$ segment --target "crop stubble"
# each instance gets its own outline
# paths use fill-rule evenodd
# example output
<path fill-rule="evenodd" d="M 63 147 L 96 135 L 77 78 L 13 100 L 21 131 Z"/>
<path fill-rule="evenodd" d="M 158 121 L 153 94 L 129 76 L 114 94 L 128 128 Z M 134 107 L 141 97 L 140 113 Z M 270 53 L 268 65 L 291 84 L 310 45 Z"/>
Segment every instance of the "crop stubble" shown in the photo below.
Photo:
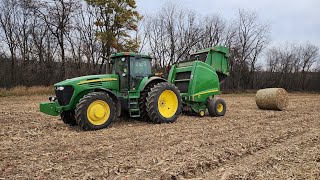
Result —
<path fill-rule="evenodd" d="M 0 178 L 68 178 L 78 177 L 82 178 L 139 179 L 162 179 L 175 178 L 180 179 L 189 178 L 218 179 L 251 178 L 255 179 L 278 178 L 292 179 L 297 178 L 318 179 L 320 174 L 320 95 L 312 94 L 294 94 L 289 97 L 290 103 L 286 111 L 272 111 L 260 110 L 256 107 L 254 95 L 224 95 L 228 108 L 227 116 L 216 118 L 207 117 L 202 118 L 191 116 L 180 116 L 176 123 L 156 125 L 129 119 L 122 118 L 113 123 L 110 128 L 92 132 L 83 132 L 77 127 L 69 127 L 57 118 L 40 114 L 38 108 L 38 103 L 47 98 L 43 96 L 17 97 L 0 98 L 0 120 L 1 124 L 0 135 Z"/>

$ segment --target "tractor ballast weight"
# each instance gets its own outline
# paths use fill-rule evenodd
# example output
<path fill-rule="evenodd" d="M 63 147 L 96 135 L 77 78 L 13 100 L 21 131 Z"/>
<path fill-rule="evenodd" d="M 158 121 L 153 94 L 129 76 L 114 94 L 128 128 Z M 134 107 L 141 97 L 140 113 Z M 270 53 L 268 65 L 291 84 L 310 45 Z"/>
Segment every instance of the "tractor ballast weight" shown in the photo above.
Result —
<path fill-rule="evenodd" d="M 208 101 L 211 101 L 214 97 L 216 95 L 220 94 L 220 84 L 229 74 L 229 68 L 228 57 L 229 55 L 228 48 L 220 46 L 212 48 L 204 49 L 190 55 L 189 59 L 173 65 L 169 73 L 168 81 L 178 87 L 181 96 L 184 103 L 184 111 L 195 112 L 202 116 L 205 111 L 208 107 Z"/>
<path fill-rule="evenodd" d="M 202 50 L 191 55 L 189 60 L 174 65 L 170 71 L 168 81 L 160 77 L 154 76 L 151 70 L 151 57 L 130 52 L 118 53 L 111 55 L 112 74 L 94 75 L 84 76 L 65 80 L 54 85 L 56 97 L 49 97 L 50 102 L 44 102 L 40 103 L 40 111 L 46 114 L 54 116 L 60 116 L 65 124 L 74 125 L 78 125 L 85 130 L 95 130 L 108 127 L 114 119 L 122 114 L 127 114 L 131 117 L 156 123 L 169 123 L 175 121 L 182 110 L 195 112 L 203 116 L 207 107 L 211 116 L 222 116 L 225 112 L 225 103 L 222 99 L 214 100 L 214 95 L 220 94 L 219 78 L 221 79 L 229 75 L 229 67 L 227 59 L 228 55 L 228 49 L 223 47 L 217 47 Z"/>

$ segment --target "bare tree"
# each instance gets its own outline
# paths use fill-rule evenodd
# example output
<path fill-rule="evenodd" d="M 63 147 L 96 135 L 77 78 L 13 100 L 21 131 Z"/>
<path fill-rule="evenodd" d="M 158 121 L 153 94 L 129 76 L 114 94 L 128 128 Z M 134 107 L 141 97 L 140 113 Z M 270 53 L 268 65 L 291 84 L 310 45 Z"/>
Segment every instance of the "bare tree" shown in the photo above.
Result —
<path fill-rule="evenodd" d="M 66 75 L 65 69 L 66 55 L 65 51 L 66 40 L 66 36 L 70 29 L 71 19 L 75 10 L 77 9 L 79 1 L 75 0 L 55 0 L 53 1 L 48 1 L 44 3 L 42 3 L 43 7 L 43 8 L 38 11 L 41 16 L 46 23 L 47 26 L 49 30 L 56 39 L 61 51 L 61 64 L 60 75 L 61 79 L 64 79 Z M 41 4 L 40 2 L 37 3 Z"/>
<path fill-rule="evenodd" d="M 85 61 L 87 66 L 87 71 L 91 73 L 97 73 L 97 71 L 92 70 L 94 69 L 98 69 L 99 61 L 100 57 L 102 56 L 101 47 L 101 43 L 96 36 L 96 34 L 98 31 L 96 27 L 95 26 L 95 22 L 98 16 L 99 11 L 95 8 L 91 6 L 84 4 L 83 3 L 80 10 L 75 17 L 75 21 L 77 22 L 75 26 L 75 28 L 79 33 L 79 35 L 81 38 L 82 45 L 81 46 L 83 57 L 84 55 L 83 61 Z"/>
<path fill-rule="evenodd" d="M 310 72 L 311 67 L 315 64 L 318 59 L 319 61 L 319 48 L 316 46 L 308 42 L 304 47 L 302 47 L 301 55 L 302 63 L 302 83 L 303 90 L 305 90 L 306 84 L 306 73 L 309 72 Z"/>
<path fill-rule="evenodd" d="M 16 58 L 17 54 L 16 53 L 17 47 L 16 26 L 17 28 L 18 19 L 17 15 L 18 11 L 18 1 L 16 0 L 5 0 L 7 1 L 3 1 L 0 5 L 0 23 L 2 31 L 1 35 L 8 48 L 10 52 L 11 61 L 10 78 L 10 86 L 14 86 L 15 84 L 15 76 Z"/>
<path fill-rule="evenodd" d="M 99 5 L 97 1 L 63 0 L 0 0 L 0 87 L 12 87 L 16 85 L 50 85 L 67 77 L 68 78 L 88 74 L 102 73 L 107 55 L 116 51 L 127 51 L 150 52 L 154 59 L 153 63 L 159 71 L 169 70 L 171 65 L 187 58 L 190 53 L 201 49 L 219 45 L 227 46 L 230 50 L 229 61 L 231 69 L 231 77 L 227 79 L 223 85 L 225 89 L 241 88 L 284 87 L 290 90 L 319 90 L 319 69 L 320 60 L 318 47 L 310 43 L 300 44 L 288 43 L 284 46 L 278 45 L 268 49 L 265 55 L 267 68 L 263 70 L 259 64 L 260 58 L 270 40 L 269 34 L 270 30 L 269 25 L 260 21 L 255 13 L 240 10 L 238 18 L 230 22 L 218 15 L 213 15 L 202 17 L 194 11 L 186 9 L 174 4 L 167 4 L 156 13 L 152 15 L 146 15 L 143 21 L 137 24 L 140 19 L 134 1 L 113 2 L 106 8 L 105 0 Z M 141 44 L 140 50 L 136 49 L 137 44 Z"/>
<path fill-rule="evenodd" d="M 32 39 L 32 33 L 34 26 L 37 22 L 33 20 L 35 17 L 33 11 L 34 11 L 33 6 L 34 8 L 33 1 L 31 0 L 21 0 L 18 4 L 18 11 L 16 15 L 19 17 L 18 20 L 16 29 L 17 45 L 17 56 L 20 61 L 20 71 L 17 71 L 18 74 L 21 74 L 21 76 L 28 77 L 32 76 L 33 65 L 34 61 L 31 61 L 33 57 L 33 52 L 34 42 Z M 23 85 L 30 86 L 32 85 L 32 79 L 30 78 L 23 80 L 19 78 L 20 83 L 19 81 L 18 83 Z"/>
<path fill-rule="evenodd" d="M 175 63 L 186 58 L 186 57 L 195 45 L 199 42 L 202 37 L 201 28 L 198 20 L 197 15 L 194 11 L 190 11 L 186 9 L 181 8 L 174 4 L 166 4 L 161 10 L 161 11 L 152 16 L 147 17 L 144 27 L 144 31 L 146 35 L 148 43 L 148 47 L 152 53 L 155 58 L 156 62 L 155 63 L 161 68 L 168 66 L 170 66 Z"/>
<path fill-rule="evenodd" d="M 145 46 L 148 44 L 148 40 L 147 37 L 149 33 L 149 31 L 144 32 L 143 26 L 147 24 L 146 22 L 146 18 L 145 18 L 140 21 L 139 21 L 137 25 L 137 29 L 134 34 L 134 37 L 137 44 L 140 44 L 140 47 L 139 47 L 137 52 L 140 53 L 142 53 L 143 50 L 145 50 Z"/>
<path fill-rule="evenodd" d="M 227 41 L 228 35 L 227 31 L 226 22 L 224 19 L 217 15 L 212 15 L 214 16 L 209 16 L 204 18 L 203 24 L 202 28 L 204 29 L 202 33 L 203 33 L 202 37 L 196 47 L 198 48 L 196 49 L 202 49 L 219 45 L 224 45 Z"/>
<path fill-rule="evenodd" d="M 165 46 L 165 33 L 164 29 L 158 27 L 163 27 L 164 25 L 163 19 L 162 21 L 161 19 L 158 21 L 153 21 L 153 17 L 145 17 L 145 19 L 148 18 L 145 22 L 144 27 L 144 33 L 147 38 L 148 42 L 148 44 L 147 44 L 149 49 L 145 51 L 150 51 L 152 54 L 154 58 L 154 63 L 156 67 L 164 67 L 165 57 L 165 52 L 164 52 L 166 47 Z"/>
<path fill-rule="evenodd" d="M 307 86 L 307 74 L 311 72 L 312 68 L 311 67 L 315 66 L 316 62 L 319 61 L 319 49 L 317 46 L 307 43 L 304 45 L 299 45 L 292 43 L 288 43 L 284 46 L 274 47 L 270 48 L 267 52 L 268 72 L 275 73 L 276 77 L 271 75 L 270 81 L 274 81 L 274 83 L 279 85 L 290 89 L 305 90 Z"/>
<path fill-rule="evenodd" d="M 240 88 L 242 80 L 243 79 L 248 81 L 244 83 L 249 84 L 250 79 L 243 78 L 243 74 L 246 70 L 246 66 L 249 65 L 250 67 L 250 72 L 253 72 L 255 69 L 255 65 L 259 56 L 263 49 L 265 49 L 269 41 L 269 24 L 260 24 L 257 17 L 256 13 L 244 11 L 245 10 L 239 10 L 239 18 L 237 22 L 236 33 L 236 37 L 235 35 L 236 40 L 235 49 L 237 49 L 237 54 L 234 54 L 236 60 L 238 61 L 237 74 L 236 76 L 238 77 L 237 82 L 238 83 L 237 88 Z"/>

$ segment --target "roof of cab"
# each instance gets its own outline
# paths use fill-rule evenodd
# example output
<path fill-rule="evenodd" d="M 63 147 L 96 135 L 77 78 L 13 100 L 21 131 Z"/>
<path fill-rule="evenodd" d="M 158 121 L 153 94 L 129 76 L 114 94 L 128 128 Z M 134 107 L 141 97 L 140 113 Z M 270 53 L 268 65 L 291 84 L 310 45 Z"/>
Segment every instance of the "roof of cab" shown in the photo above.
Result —
<path fill-rule="evenodd" d="M 120 57 L 125 56 L 129 56 L 134 57 L 139 56 L 143 58 L 147 58 L 152 59 L 152 57 L 148 55 L 135 53 L 133 52 L 122 52 L 118 53 L 115 53 L 110 56 L 112 58 Z"/>
<path fill-rule="evenodd" d="M 221 46 L 217 46 L 215 47 L 214 47 L 203 49 L 191 54 L 191 55 L 203 53 L 208 52 L 211 50 L 224 53 L 227 55 L 225 56 L 229 56 L 229 49 L 227 47 Z"/>

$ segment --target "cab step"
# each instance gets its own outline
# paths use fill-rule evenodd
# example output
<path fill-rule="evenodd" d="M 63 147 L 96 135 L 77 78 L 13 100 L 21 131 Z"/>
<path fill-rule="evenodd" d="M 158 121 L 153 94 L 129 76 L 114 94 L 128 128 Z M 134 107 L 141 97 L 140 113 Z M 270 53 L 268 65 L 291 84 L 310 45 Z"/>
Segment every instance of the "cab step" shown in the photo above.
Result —
<path fill-rule="evenodd" d="M 129 109 L 130 117 L 140 117 L 140 109 Z"/>
<path fill-rule="evenodd" d="M 132 98 L 128 100 L 129 110 L 130 117 L 131 117 L 135 118 L 140 117 L 139 101 L 139 99 L 137 98 Z"/>

